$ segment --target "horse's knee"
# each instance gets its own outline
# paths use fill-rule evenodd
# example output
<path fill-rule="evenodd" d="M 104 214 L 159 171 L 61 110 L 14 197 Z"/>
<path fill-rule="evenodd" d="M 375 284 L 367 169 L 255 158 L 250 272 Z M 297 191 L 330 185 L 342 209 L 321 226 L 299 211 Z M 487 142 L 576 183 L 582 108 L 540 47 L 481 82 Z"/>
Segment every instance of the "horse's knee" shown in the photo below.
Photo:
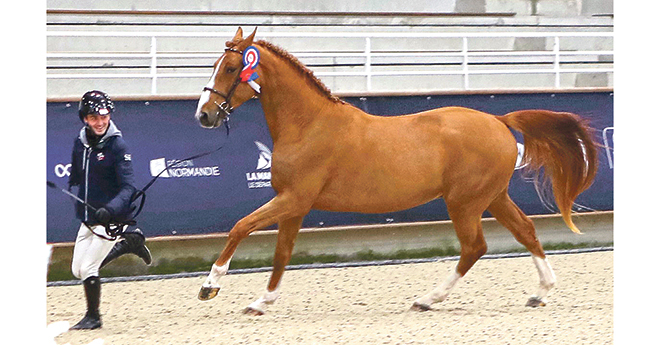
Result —
<path fill-rule="evenodd" d="M 242 221 L 239 221 L 229 233 L 228 236 L 228 240 L 231 241 L 240 241 L 247 237 L 247 231 L 243 230 L 246 228 L 243 225 Z"/>

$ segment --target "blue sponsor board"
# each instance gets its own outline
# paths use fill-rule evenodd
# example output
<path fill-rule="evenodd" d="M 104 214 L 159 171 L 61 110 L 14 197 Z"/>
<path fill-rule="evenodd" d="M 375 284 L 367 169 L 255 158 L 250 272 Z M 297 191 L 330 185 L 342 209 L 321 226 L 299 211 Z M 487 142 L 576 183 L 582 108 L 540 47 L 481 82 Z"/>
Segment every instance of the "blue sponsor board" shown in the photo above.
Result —
<path fill-rule="evenodd" d="M 147 192 L 145 207 L 137 219 L 138 225 L 148 237 L 171 235 L 187 235 L 230 231 L 234 223 L 275 196 L 270 184 L 270 166 L 272 142 L 259 102 L 253 99 L 232 113 L 230 135 L 222 128 L 211 130 L 201 128 L 193 117 L 198 103 L 194 100 L 174 101 L 118 101 L 112 118 L 122 132 L 131 150 L 138 190 L 143 188 L 153 177 L 170 165 Z M 606 148 L 601 151 L 599 171 L 594 185 L 577 199 L 576 211 L 613 210 L 613 92 L 589 92 L 584 93 L 537 93 L 413 96 L 347 97 L 346 101 L 372 114 L 387 116 L 412 113 L 445 106 L 465 106 L 498 115 L 521 109 L 543 109 L 572 112 L 587 118 L 596 130 L 595 137 Z M 67 186 L 73 141 L 83 124 L 77 118 L 77 102 L 49 102 L 47 106 L 47 178 L 63 188 Z M 448 220 L 448 215 L 443 200 L 436 200 L 424 205 L 400 212 L 381 214 L 340 213 L 313 211 L 305 218 L 303 227 L 374 224 L 421 221 Z M 79 222 L 74 217 L 73 200 L 57 190 L 47 189 L 47 239 L 49 243 L 74 241 Z M 510 195 L 527 215 L 555 213 L 554 199 L 543 199 L 532 181 L 518 170 L 510 183 Z M 170 163 L 223 146 L 220 150 L 204 157 Z M 517 140 L 522 143 L 522 137 L 516 133 Z"/>

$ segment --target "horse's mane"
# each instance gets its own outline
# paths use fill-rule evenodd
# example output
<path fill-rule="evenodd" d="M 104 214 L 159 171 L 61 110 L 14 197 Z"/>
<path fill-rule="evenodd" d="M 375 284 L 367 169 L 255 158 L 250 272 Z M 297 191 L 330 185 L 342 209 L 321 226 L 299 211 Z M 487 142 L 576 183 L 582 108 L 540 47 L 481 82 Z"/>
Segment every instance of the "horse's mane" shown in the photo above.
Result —
<path fill-rule="evenodd" d="M 284 60 L 287 61 L 315 86 L 321 94 L 325 96 L 330 100 L 337 103 L 345 103 L 339 98 L 332 94 L 331 90 L 316 77 L 311 70 L 310 70 L 294 56 L 283 49 L 267 41 L 260 40 L 255 43 L 267 49 Z M 226 46 L 234 46 L 239 42 L 228 41 Z"/>

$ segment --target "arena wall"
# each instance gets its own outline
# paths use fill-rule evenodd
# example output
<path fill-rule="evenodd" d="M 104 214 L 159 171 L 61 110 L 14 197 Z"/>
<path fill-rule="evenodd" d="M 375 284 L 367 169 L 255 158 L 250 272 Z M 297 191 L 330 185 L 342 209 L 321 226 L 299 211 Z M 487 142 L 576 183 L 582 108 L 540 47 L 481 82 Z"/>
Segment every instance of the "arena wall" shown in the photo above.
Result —
<path fill-rule="evenodd" d="M 364 261 L 455 256 L 460 252 L 460 245 L 456 237 L 451 221 L 424 222 L 321 228 L 303 228 L 299 233 L 293 253 L 293 261 L 320 262 Z M 203 273 L 207 271 L 227 242 L 227 233 L 185 236 L 167 236 L 147 239 L 147 245 L 152 253 L 153 261 L 152 266 L 147 266 L 135 255 L 125 255 L 109 265 L 102 272 L 103 276 L 149 276 Z M 576 214 L 573 219 L 582 232 L 580 236 L 568 230 L 560 215 L 531 216 L 536 228 L 538 237 L 546 250 L 553 249 L 611 247 L 613 243 L 613 211 Z M 240 244 L 232 260 L 232 270 L 248 267 L 270 267 L 275 249 L 277 230 L 267 230 L 254 232 Z M 489 254 L 519 252 L 525 250 L 504 227 L 491 218 L 485 218 L 482 223 Z M 73 252 L 73 243 L 55 243 L 49 267 L 49 280 L 56 284 L 77 284 L 69 270 Z"/>
<path fill-rule="evenodd" d="M 171 162 L 222 147 L 220 151 L 204 157 L 187 160 L 170 167 L 147 191 L 145 207 L 137 219 L 138 225 L 148 237 L 197 235 L 229 231 L 235 222 L 275 196 L 270 184 L 270 153 L 272 142 L 259 102 L 255 100 L 247 102 L 232 114 L 231 127 L 228 137 L 223 128 L 211 130 L 201 128 L 194 118 L 197 101 L 193 99 L 181 100 L 126 100 L 118 99 L 113 117 L 131 148 L 137 187 L 142 188 Z M 589 92 L 434 94 L 411 96 L 379 96 L 345 97 L 346 101 L 372 114 L 387 116 L 412 113 L 444 106 L 464 106 L 499 115 L 517 110 L 534 108 L 577 113 L 589 119 L 599 143 L 613 148 L 613 91 Z M 77 102 L 48 102 L 47 107 L 47 179 L 62 187 L 67 185 L 72 144 L 81 126 L 77 113 Z M 409 210 L 385 214 L 361 214 L 312 211 L 305 219 L 304 228 L 324 228 L 338 226 L 369 225 L 448 220 L 448 215 L 443 200 L 437 200 Z M 52 243 L 73 241 L 78 226 L 73 214 L 73 200 L 57 190 L 49 189 L 47 196 L 47 242 Z M 594 185 L 577 199 L 577 211 L 613 211 L 613 153 L 603 150 L 598 174 Z M 518 170 L 511 181 L 510 192 L 515 202 L 528 214 L 537 215 L 556 213 L 552 199 L 542 198 L 533 180 Z"/>

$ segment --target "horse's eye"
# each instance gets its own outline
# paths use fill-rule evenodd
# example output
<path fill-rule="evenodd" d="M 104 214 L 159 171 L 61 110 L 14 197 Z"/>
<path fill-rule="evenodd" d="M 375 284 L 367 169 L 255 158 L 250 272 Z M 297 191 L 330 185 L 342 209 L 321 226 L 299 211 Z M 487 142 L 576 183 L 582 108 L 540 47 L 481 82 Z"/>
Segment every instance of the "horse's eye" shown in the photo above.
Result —
<path fill-rule="evenodd" d="M 226 73 L 231 74 L 229 73 L 233 73 L 238 69 L 234 67 L 227 67 L 226 69 Z"/>

